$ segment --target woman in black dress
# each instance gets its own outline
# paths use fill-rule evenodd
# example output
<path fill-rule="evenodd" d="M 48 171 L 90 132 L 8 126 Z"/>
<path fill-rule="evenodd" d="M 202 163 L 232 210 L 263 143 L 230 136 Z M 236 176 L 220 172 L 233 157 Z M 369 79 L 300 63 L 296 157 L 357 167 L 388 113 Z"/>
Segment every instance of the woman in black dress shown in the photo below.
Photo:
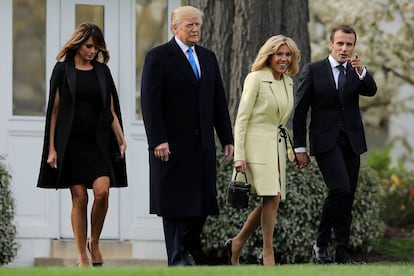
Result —
<path fill-rule="evenodd" d="M 78 266 L 89 266 L 88 249 L 94 266 L 99 266 L 103 264 L 103 259 L 99 249 L 99 241 L 108 207 L 109 187 L 127 187 L 125 157 L 126 143 L 123 133 L 119 102 L 117 93 L 108 65 L 109 55 L 102 32 L 97 25 L 89 23 L 81 23 L 57 55 L 58 61 L 53 70 L 50 82 L 50 91 L 46 117 L 44 144 L 39 178 L 37 186 L 41 188 L 69 188 L 72 196 L 72 202 L 71 221 L 78 252 Z M 87 208 L 88 198 L 87 189 L 93 189 L 94 199 L 91 214 L 91 229 L 89 241 L 87 239 L 88 226 L 87 217 Z"/>

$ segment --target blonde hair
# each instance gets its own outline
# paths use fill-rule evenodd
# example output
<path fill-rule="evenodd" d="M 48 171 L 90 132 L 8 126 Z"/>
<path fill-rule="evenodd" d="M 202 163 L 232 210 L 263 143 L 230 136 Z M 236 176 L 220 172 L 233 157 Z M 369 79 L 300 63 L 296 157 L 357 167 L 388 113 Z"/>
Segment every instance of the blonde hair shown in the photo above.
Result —
<path fill-rule="evenodd" d="M 281 35 L 277 35 L 269 38 L 260 49 L 252 66 L 251 71 L 257 71 L 262 69 L 265 67 L 270 67 L 270 59 L 273 54 L 276 54 L 279 49 L 282 45 L 287 45 L 292 53 L 292 61 L 287 70 L 285 74 L 292 76 L 296 75 L 299 71 L 299 63 L 301 58 L 299 49 L 296 44 L 291 38 Z"/>
<path fill-rule="evenodd" d="M 171 30 L 173 30 L 173 26 L 174 27 L 182 23 L 182 21 L 196 17 L 200 18 L 200 22 L 202 25 L 202 20 L 203 12 L 196 8 L 191 6 L 183 6 L 174 10 L 171 15 Z"/>
<path fill-rule="evenodd" d="M 57 55 L 56 59 L 59 61 L 63 59 L 66 61 L 74 58 L 79 47 L 86 41 L 91 37 L 92 37 L 95 45 L 98 49 L 98 53 L 96 54 L 95 59 L 101 62 L 106 63 L 108 62 L 110 57 L 106 45 L 103 34 L 100 28 L 96 25 L 92 23 L 81 23 L 75 30 L 69 39 L 63 46 Z"/>

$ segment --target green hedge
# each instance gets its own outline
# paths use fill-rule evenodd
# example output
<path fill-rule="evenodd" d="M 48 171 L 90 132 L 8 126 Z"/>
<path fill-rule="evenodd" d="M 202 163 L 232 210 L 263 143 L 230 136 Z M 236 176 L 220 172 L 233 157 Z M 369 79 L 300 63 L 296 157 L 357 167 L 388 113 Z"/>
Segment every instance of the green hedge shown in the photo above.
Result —
<path fill-rule="evenodd" d="M 300 170 L 289 164 L 287 170 L 287 199 L 280 204 L 276 222 L 274 238 L 278 263 L 305 263 L 311 261 L 311 247 L 315 238 L 315 233 L 319 219 L 320 209 L 326 194 L 326 188 L 315 161 L 314 159 L 307 168 Z M 363 252 L 369 252 L 381 236 L 383 232 L 383 224 L 380 219 L 380 182 L 376 172 L 363 164 L 361 170 L 360 177 L 354 206 L 350 245 L 353 250 Z M 215 258 L 217 263 L 225 261 L 226 257 L 223 243 L 229 238 L 237 234 L 251 210 L 260 203 L 259 199 L 252 196 L 249 203 L 250 209 L 242 211 L 226 206 L 226 188 L 232 172 L 232 162 L 223 163 L 220 155 L 217 162 L 218 170 L 218 201 L 221 212 L 220 216 L 209 217 L 202 234 L 203 249 L 209 258 Z M 241 263 L 255 263 L 262 249 L 262 239 L 260 229 L 258 229 L 245 245 L 242 255 Z"/>
<path fill-rule="evenodd" d="M 13 223 L 14 215 L 14 200 L 10 188 L 10 184 L 11 176 L 3 162 L 3 158 L 0 156 L 0 266 L 8 263 L 12 261 L 15 257 L 17 253 L 18 245 L 15 240 L 16 236 L 16 228 Z"/>

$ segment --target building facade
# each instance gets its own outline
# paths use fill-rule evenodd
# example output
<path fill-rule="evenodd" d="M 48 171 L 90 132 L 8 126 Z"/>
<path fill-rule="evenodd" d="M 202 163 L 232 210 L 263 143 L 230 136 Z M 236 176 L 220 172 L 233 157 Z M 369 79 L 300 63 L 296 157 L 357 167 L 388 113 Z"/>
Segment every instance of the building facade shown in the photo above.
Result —
<path fill-rule="evenodd" d="M 59 50 L 78 24 L 85 21 L 94 22 L 103 29 L 111 57 L 108 64 L 113 75 L 119 94 L 128 149 L 126 153 L 129 188 L 111 190 L 109 208 L 102 235 L 102 239 L 115 240 L 128 240 L 133 244 L 133 258 L 152 259 L 166 259 L 161 219 L 149 214 L 149 184 L 147 143 L 141 117 L 139 93 L 141 71 L 146 51 L 156 45 L 165 42 L 170 38 L 169 25 L 171 11 L 180 5 L 180 0 L 1 0 L 0 5 L 0 31 L 1 35 L 0 50 L 0 83 L 2 83 L 2 98 L 0 112 L 0 154 L 10 168 L 12 177 L 12 190 L 16 205 L 15 221 L 18 232 L 18 242 L 20 246 L 17 257 L 11 265 L 16 266 L 32 266 L 35 257 L 45 257 L 50 255 L 50 244 L 52 240 L 73 239 L 70 218 L 71 202 L 69 190 L 49 190 L 36 188 L 42 148 L 46 106 L 48 97 L 49 79 Z"/>

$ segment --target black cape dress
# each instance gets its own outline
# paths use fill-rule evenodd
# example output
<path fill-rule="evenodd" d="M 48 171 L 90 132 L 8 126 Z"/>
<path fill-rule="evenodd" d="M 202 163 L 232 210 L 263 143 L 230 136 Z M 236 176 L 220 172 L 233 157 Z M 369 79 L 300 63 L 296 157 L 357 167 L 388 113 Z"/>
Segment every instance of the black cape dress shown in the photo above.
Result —
<path fill-rule="evenodd" d="M 57 62 L 53 70 L 50 82 L 50 90 L 46 118 L 43 148 L 37 188 L 67 188 L 74 184 L 86 184 L 89 188 L 95 178 L 101 176 L 110 176 L 110 187 L 127 187 L 127 179 L 125 158 L 116 162 L 112 155 L 113 149 L 111 145 L 111 141 L 114 135 L 111 126 L 113 118 L 110 108 L 112 94 L 115 111 L 122 127 L 122 121 L 118 96 L 109 68 L 105 64 L 95 61 L 93 63 L 94 70 L 81 72 L 75 69 L 73 60 L 62 62 Z M 47 163 L 49 143 L 50 123 L 53 104 L 57 89 L 59 89 L 60 96 L 59 111 L 55 134 L 55 146 L 58 158 L 57 169 L 51 168 Z M 92 92 L 84 98 L 80 97 L 78 84 L 82 83 L 84 78 L 90 79 L 89 88 Z M 95 78 L 92 74 L 96 74 Z"/>

